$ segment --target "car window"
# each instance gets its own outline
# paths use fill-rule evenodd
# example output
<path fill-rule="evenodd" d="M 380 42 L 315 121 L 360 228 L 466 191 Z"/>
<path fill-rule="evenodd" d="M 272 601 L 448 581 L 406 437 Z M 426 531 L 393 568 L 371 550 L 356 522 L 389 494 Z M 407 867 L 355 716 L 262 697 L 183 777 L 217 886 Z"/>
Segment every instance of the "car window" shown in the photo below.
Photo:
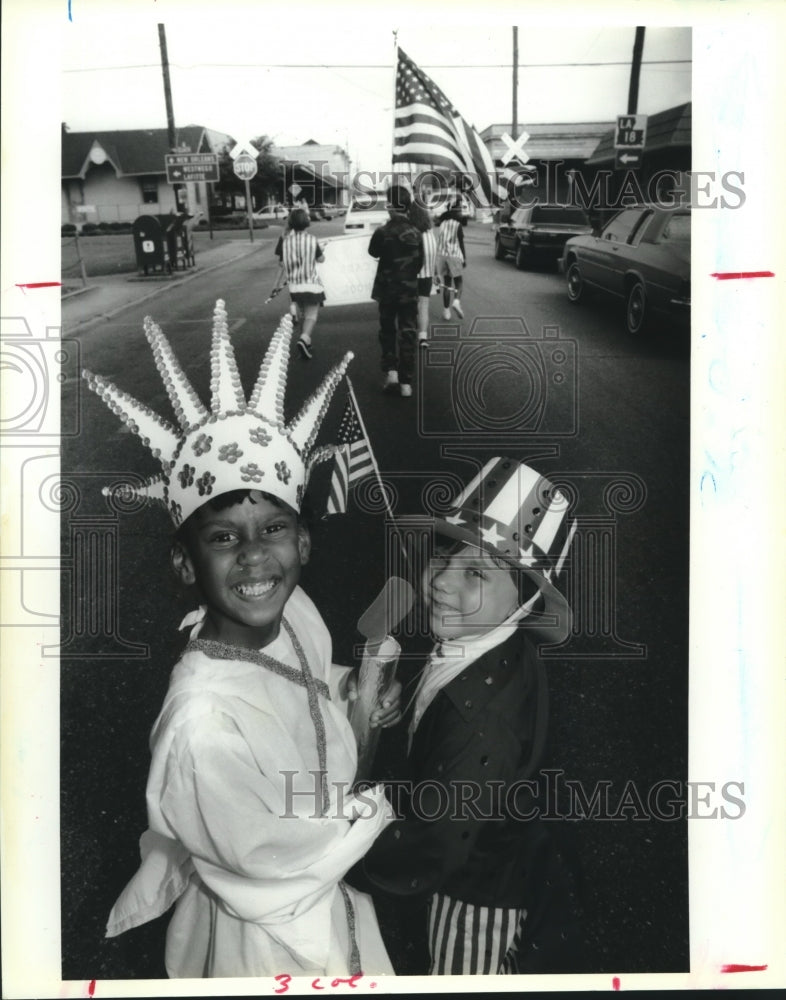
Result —
<path fill-rule="evenodd" d="M 549 224 L 569 224 L 581 226 L 589 225 L 585 215 L 581 208 L 544 205 L 546 206 L 535 206 L 532 210 L 532 223 Z"/>
<path fill-rule="evenodd" d="M 662 241 L 677 242 L 690 242 L 691 230 L 691 223 L 690 214 L 686 212 L 684 213 L 677 213 L 672 216 L 665 227 L 662 236 Z"/>
<path fill-rule="evenodd" d="M 601 238 L 605 240 L 624 243 L 630 239 L 637 229 L 645 216 L 651 215 L 650 210 L 641 208 L 629 208 L 621 211 L 612 219 L 602 231 Z"/>

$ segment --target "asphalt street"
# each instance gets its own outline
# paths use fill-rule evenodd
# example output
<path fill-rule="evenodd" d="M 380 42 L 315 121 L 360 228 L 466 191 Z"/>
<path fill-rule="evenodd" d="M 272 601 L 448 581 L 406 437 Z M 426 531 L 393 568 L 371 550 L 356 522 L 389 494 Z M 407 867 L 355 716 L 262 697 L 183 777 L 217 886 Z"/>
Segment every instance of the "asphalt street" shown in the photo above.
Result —
<path fill-rule="evenodd" d="M 676 972 L 688 969 L 688 894 L 687 821 L 643 815 L 636 803 L 661 781 L 685 782 L 688 752 L 688 640 L 690 349 L 688 334 L 664 324 L 637 341 L 625 332 L 622 309 L 597 300 L 573 307 L 555 267 L 518 271 L 511 261 L 494 261 L 492 229 L 472 222 L 466 230 L 465 318 L 446 322 L 434 297 L 430 345 L 422 350 L 412 399 L 382 395 L 375 304 L 324 307 L 316 326 L 313 361 L 291 360 L 286 412 L 290 415 L 345 350 L 356 354 L 349 369 L 364 421 L 397 516 L 436 512 L 487 457 L 500 453 L 526 460 L 566 485 L 580 524 L 582 560 L 568 581 L 577 621 L 566 647 L 546 651 L 551 701 L 548 763 L 589 792 L 605 781 L 612 818 L 577 819 L 566 826 L 583 871 L 585 920 L 580 972 Z M 126 473 L 154 474 L 158 466 L 96 396 L 76 379 L 63 385 L 63 406 L 79 423 L 79 433 L 62 441 L 62 475 L 75 486 L 63 520 L 63 613 L 67 635 L 61 664 L 61 810 L 63 979 L 161 978 L 166 917 L 113 940 L 102 937 L 111 904 L 137 867 L 139 837 L 145 827 L 144 789 L 149 759 L 147 739 L 184 636 L 176 628 L 191 605 L 168 570 L 168 521 L 161 511 L 113 511 L 101 495 L 101 487 Z M 165 416 L 172 412 L 141 328 L 145 314 L 159 321 L 201 398 L 208 400 L 210 330 L 215 299 L 224 298 L 243 384 L 249 393 L 265 348 L 288 304 L 286 294 L 265 305 L 276 269 L 274 226 L 248 255 L 96 323 L 63 331 L 79 342 L 82 366 L 102 375 Z M 324 465 L 312 477 L 313 554 L 302 581 L 332 630 L 335 662 L 351 663 L 358 640 L 356 621 L 398 564 L 395 544 L 374 490 L 361 490 L 347 515 L 322 519 L 330 470 Z M 419 928 L 407 907 L 379 907 L 393 962 L 403 975 L 423 972 Z M 402 732 L 389 732 L 377 756 L 380 775 L 395 775 L 403 754 Z M 93 551 L 93 583 L 73 568 L 88 528 L 104 540 Z M 415 676 L 422 641 L 415 635 L 400 673 L 405 682 Z M 324 424 L 326 441 L 337 426 L 345 400 L 340 389 Z M 314 224 L 315 235 L 340 232 L 337 222 Z"/>

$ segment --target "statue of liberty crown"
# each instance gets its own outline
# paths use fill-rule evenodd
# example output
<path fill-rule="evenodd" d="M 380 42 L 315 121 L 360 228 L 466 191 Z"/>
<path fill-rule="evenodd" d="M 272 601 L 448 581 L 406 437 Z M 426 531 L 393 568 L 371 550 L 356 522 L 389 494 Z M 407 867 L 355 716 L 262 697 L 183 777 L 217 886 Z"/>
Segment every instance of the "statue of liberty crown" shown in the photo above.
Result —
<path fill-rule="evenodd" d="M 249 399 L 245 398 L 230 338 L 224 300 L 216 301 L 211 346 L 211 409 L 204 406 L 180 365 L 160 327 L 149 316 L 144 319 L 144 330 L 179 424 L 179 429 L 107 380 L 86 370 L 82 372 L 90 388 L 133 430 L 161 463 L 162 473 L 151 478 L 143 488 L 125 487 L 134 495 L 162 501 L 177 527 L 212 497 L 240 488 L 258 489 L 276 496 L 298 512 L 312 468 L 333 455 L 338 446 L 313 446 L 332 396 L 354 354 L 350 352 L 330 371 L 289 424 L 284 421 L 284 403 L 293 319 L 286 314 L 275 332 L 261 364 L 256 384 Z"/>

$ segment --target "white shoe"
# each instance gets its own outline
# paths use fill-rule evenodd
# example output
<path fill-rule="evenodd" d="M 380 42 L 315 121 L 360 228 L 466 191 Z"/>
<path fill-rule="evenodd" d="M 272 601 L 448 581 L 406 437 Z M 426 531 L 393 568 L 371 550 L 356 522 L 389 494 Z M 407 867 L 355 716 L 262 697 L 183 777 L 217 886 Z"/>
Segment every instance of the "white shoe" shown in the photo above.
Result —
<path fill-rule="evenodd" d="M 448 320 L 451 318 L 451 313 L 449 308 L 444 308 L 443 311 L 443 319 Z"/>
<path fill-rule="evenodd" d="M 411 384 L 400 384 L 400 395 L 403 397 L 412 397 L 412 388 Z"/>
<path fill-rule="evenodd" d="M 390 391 L 399 385 L 398 372 L 395 370 L 389 370 L 386 374 L 384 383 L 383 384 L 383 391 Z"/>
<path fill-rule="evenodd" d="M 420 346 L 426 346 L 428 339 L 428 333 L 425 331 L 420 331 L 418 334 L 418 341 Z"/>
<path fill-rule="evenodd" d="M 460 300 L 455 299 L 453 303 L 453 309 L 456 313 L 458 317 L 463 318 L 464 314 L 462 307 L 461 308 Z"/>

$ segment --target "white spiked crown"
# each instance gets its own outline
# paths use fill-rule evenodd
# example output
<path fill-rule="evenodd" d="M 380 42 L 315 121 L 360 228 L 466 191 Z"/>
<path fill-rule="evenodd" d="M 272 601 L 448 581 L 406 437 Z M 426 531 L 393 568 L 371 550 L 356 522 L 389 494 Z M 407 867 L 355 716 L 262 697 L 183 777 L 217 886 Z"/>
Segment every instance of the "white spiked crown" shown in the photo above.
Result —
<path fill-rule="evenodd" d="M 288 425 L 284 418 L 284 403 L 292 326 L 291 316 L 285 315 L 273 336 L 261 364 L 256 383 L 249 399 L 245 398 L 230 338 L 224 300 L 216 301 L 211 346 L 211 405 L 207 410 L 190 383 L 160 327 L 148 316 L 143 327 L 180 427 L 176 427 L 107 380 L 86 370 L 82 373 L 90 388 L 133 430 L 161 463 L 162 473 L 150 479 L 141 489 L 126 487 L 131 493 L 163 502 L 177 527 L 212 497 L 240 488 L 258 489 L 273 494 L 298 512 L 313 466 L 333 456 L 337 446 L 313 447 L 331 398 L 353 355 L 350 351 L 329 373 Z"/>

